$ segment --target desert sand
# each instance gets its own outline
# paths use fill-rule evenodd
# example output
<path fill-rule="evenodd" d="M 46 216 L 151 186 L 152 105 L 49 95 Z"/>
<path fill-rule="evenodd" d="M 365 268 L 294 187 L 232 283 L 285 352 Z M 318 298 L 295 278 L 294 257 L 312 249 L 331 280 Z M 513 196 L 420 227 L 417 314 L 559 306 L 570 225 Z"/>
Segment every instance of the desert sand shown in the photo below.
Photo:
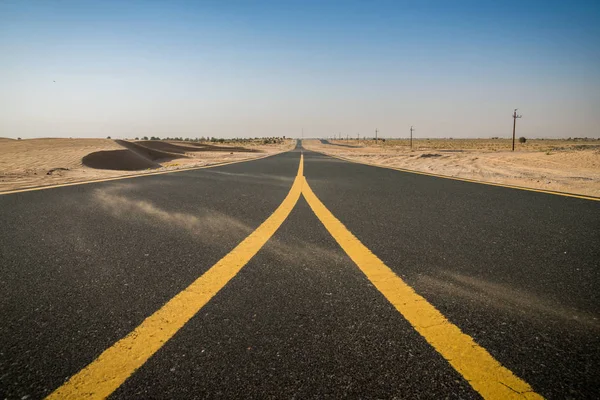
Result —
<path fill-rule="evenodd" d="M 257 141 L 243 144 L 207 144 L 187 142 L 149 141 L 125 141 L 106 139 L 76 139 L 50 138 L 17 140 L 0 138 L 0 192 L 19 189 L 125 176 L 197 167 L 227 162 L 256 158 L 285 151 L 294 147 L 295 141 L 288 140 L 280 144 L 263 144 Z"/>
<path fill-rule="evenodd" d="M 480 181 L 513 185 L 539 189 L 550 190 L 600 197 L 600 140 L 529 140 L 525 143 L 516 143 L 516 152 L 511 152 L 511 141 L 500 139 L 433 139 L 429 140 L 414 140 L 412 151 L 407 140 L 380 140 L 377 144 L 373 141 L 341 140 L 334 141 L 304 140 L 304 147 L 317 151 L 375 165 L 394 167 L 452 177 L 471 179 Z"/>

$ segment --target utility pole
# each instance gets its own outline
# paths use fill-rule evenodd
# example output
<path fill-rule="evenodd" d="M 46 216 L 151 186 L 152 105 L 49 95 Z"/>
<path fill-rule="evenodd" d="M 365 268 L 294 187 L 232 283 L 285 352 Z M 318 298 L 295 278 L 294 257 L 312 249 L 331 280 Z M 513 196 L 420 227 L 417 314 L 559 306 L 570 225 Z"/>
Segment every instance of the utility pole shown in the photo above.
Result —
<path fill-rule="evenodd" d="M 512 116 L 513 118 L 513 126 L 512 145 L 512 150 L 514 153 L 515 147 L 515 137 L 516 123 L 516 119 L 518 118 L 522 118 L 522 115 L 517 115 L 517 110 L 519 109 L 514 109 L 514 112 Z"/>
<path fill-rule="evenodd" d="M 410 131 L 410 146 L 411 150 L 413 146 L 412 144 L 413 138 L 413 133 L 414 129 L 413 126 L 411 126 Z"/>
<path fill-rule="evenodd" d="M 347 134 L 347 139 L 346 139 L 348 142 L 349 138 L 349 134 Z"/>
<path fill-rule="evenodd" d="M 378 139 L 378 131 L 376 127 L 375 132 L 375 139 L 377 145 Z"/>

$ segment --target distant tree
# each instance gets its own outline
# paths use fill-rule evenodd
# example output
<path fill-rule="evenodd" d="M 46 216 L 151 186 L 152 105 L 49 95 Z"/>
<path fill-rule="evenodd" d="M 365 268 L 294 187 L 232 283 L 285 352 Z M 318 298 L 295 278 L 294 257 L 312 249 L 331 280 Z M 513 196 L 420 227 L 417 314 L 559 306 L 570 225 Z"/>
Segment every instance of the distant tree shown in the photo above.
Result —
<path fill-rule="evenodd" d="M 135 140 L 139 140 L 139 137 L 136 137 Z"/>
<path fill-rule="evenodd" d="M 18 136 L 17 140 L 21 140 L 20 136 L 19 138 Z"/>
<path fill-rule="evenodd" d="M 526 143 L 526 138 L 524 137 L 520 137 L 519 139 L 519 143 Z"/>
<path fill-rule="evenodd" d="M 111 136 L 107 136 L 107 139 L 111 139 Z"/>
<path fill-rule="evenodd" d="M 143 139 L 141 140 L 146 140 L 147 142 L 148 138 L 149 137 L 145 136 L 141 138 Z"/>

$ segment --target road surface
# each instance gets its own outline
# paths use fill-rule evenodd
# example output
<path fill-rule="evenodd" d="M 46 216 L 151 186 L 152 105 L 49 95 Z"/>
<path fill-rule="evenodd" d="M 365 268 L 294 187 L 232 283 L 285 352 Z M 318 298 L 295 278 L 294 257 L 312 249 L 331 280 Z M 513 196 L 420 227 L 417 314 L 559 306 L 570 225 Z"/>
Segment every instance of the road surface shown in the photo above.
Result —
<path fill-rule="evenodd" d="M 0 397 L 14 399 L 103 397 L 120 398 L 508 398 L 598 398 L 600 394 L 600 301 L 598 295 L 600 256 L 600 202 L 446 179 L 351 163 L 298 148 L 292 151 L 260 160 L 198 170 L 10 194 L 0 196 L 0 314 Z"/>

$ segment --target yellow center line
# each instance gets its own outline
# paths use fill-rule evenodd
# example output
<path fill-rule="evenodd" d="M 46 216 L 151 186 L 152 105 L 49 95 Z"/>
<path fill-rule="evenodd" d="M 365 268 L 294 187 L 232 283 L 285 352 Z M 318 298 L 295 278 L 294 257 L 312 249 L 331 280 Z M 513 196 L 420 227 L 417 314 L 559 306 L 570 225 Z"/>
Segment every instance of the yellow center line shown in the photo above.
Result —
<path fill-rule="evenodd" d="M 302 189 L 302 193 L 312 210 L 341 247 L 375 286 L 424 338 L 431 345 L 468 381 L 470 385 L 486 399 L 510 399 L 515 398 L 542 399 L 526 382 L 516 376 L 496 360 L 482 347 L 448 320 L 432 305 L 424 298 L 418 294 L 366 247 L 334 216 L 316 196 L 305 179 Z"/>
<path fill-rule="evenodd" d="M 105 398 L 112 393 L 170 339 L 214 296 L 222 289 L 263 246 L 272 236 L 291 212 L 300 197 L 303 181 L 303 155 L 301 155 L 298 173 L 286 198 L 270 217 L 236 247 L 189 286 L 170 300 L 157 311 L 146 319 L 133 331 L 106 350 L 96 359 L 48 396 L 48 399 L 78 399 L 82 398 L 99 399 Z"/>
<path fill-rule="evenodd" d="M 96 359 L 48 396 L 49 399 L 107 398 L 171 338 L 213 297 L 225 286 L 274 234 L 291 212 L 302 193 L 315 214 L 342 248 L 375 286 L 411 324 L 470 384 L 474 389 L 487 399 L 505 399 L 516 398 L 537 399 L 541 398 L 529 385 L 504 367 L 470 337 L 449 321 L 433 306 L 411 288 L 353 235 L 324 205 L 314 194 L 303 175 L 303 155 L 301 155 L 297 176 L 286 198 L 270 217 L 228 254 L 195 281 L 140 324 L 135 330 L 106 350 Z"/>

